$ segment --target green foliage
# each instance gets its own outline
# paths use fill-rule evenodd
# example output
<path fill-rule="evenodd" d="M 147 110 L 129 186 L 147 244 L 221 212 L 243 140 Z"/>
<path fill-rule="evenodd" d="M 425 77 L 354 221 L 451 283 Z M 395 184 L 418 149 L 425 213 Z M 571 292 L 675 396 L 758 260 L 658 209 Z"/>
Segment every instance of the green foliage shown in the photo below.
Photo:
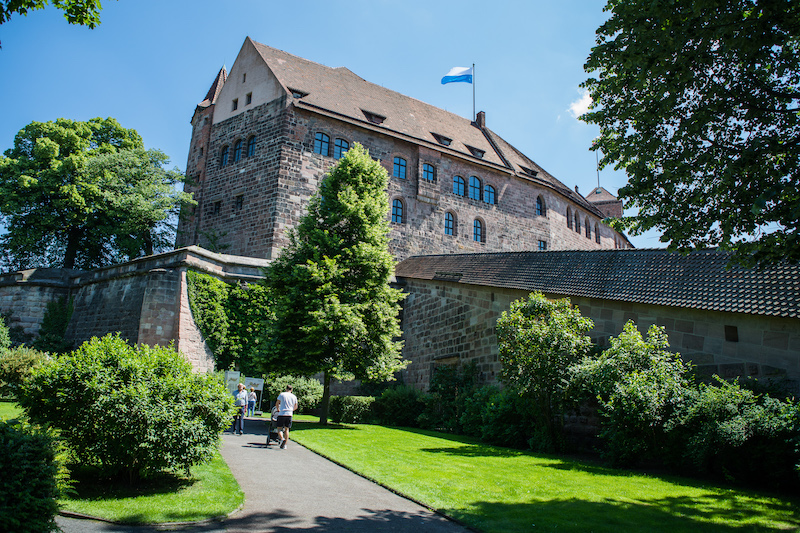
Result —
<path fill-rule="evenodd" d="M 402 361 L 398 313 L 402 292 L 389 286 L 395 262 L 388 250 L 388 201 L 386 193 L 388 178 L 386 170 L 357 142 L 322 181 L 318 193 L 311 198 L 307 212 L 290 236 L 290 242 L 266 271 L 264 283 L 272 290 L 276 319 L 268 324 L 264 334 L 265 343 L 261 358 L 264 370 L 307 375 L 324 372 L 326 384 L 332 377 L 341 378 L 351 375 L 358 379 L 377 381 L 393 379 L 396 372 L 408 364 Z M 322 420 L 326 422 L 329 392 L 327 386 L 322 407 Z"/>
<path fill-rule="evenodd" d="M 507 385 L 533 401 L 536 424 L 556 449 L 562 440 L 560 431 L 562 422 L 561 411 L 563 405 L 565 376 L 569 366 L 578 361 L 588 352 L 591 346 L 589 337 L 585 335 L 593 326 L 592 320 L 581 316 L 579 309 L 572 308 L 568 299 L 550 301 L 539 292 L 531 294 L 527 300 L 521 299 L 512 303 L 509 311 L 503 313 L 497 323 L 499 358 L 502 364 L 501 379 Z"/>
<path fill-rule="evenodd" d="M 265 411 L 269 411 L 275 403 L 279 394 L 285 391 L 287 385 L 292 385 L 293 389 L 293 393 L 298 399 L 298 412 L 303 413 L 309 413 L 317 407 L 323 396 L 323 386 L 317 379 L 301 376 L 269 374 L 265 382 L 265 396 L 262 402 Z"/>
<path fill-rule="evenodd" d="M 3 531 L 39 533 L 59 530 L 54 520 L 59 508 L 56 499 L 58 495 L 57 482 L 59 468 L 56 459 L 56 445 L 50 432 L 36 428 L 21 422 L 0 420 L 0 470 L 1 474 L 0 479 L 0 524 Z"/>
<path fill-rule="evenodd" d="M 102 7 L 99 0 L 52 0 L 53 6 L 64 12 L 64 16 L 68 23 L 88 26 L 93 29 L 100 23 L 99 13 Z M 29 11 L 42 9 L 52 2 L 48 0 L 1 0 L 0 5 L 0 24 L 7 23 L 13 14 L 27 15 Z"/>
<path fill-rule="evenodd" d="M 432 400 L 430 395 L 410 386 L 402 385 L 388 389 L 379 397 L 375 399 L 372 405 L 372 412 L 377 422 L 384 425 L 408 427 L 420 427 L 419 417 L 425 412 Z"/>
<path fill-rule="evenodd" d="M 0 356 L 4 355 L 5 352 L 8 351 L 11 345 L 10 333 L 9 329 L 6 324 L 5 318 L 0 316 Z"/>
<path fill-rule="evenodd" d="M 678 354 L 668 351 L 669 343 L 663 327 L 651 326 L 645 341 L 633 322 L 628 321 L 619 336 L 610 340 L 611 347 L 596 358 L 586 358 L 569 369 L 569 394 L 576 402 L 596 400 L 605 419 L 600 437 L 607 441 L 603 452 L 614 464 L 630 464 L 645 459 L 651 459 L 664 453 L 666 444 L 665 426 L 686 400 L 690 384 L 687 377 L 689 370 Z"/>
<path fill-rule="evenodd" d="M 194 374 L 183 356 L 170 347 L 131 346 L 117 336 L 108 335 L 100 339 L 94 338 L 70 354 L 66 354 L 32 372 L 28 386 L 20 391 L 19 402 L 33 422 L 47 424 L 60 430 L 62 437 L 81 464 L 97 466 L 105 475 L 126 474 L 130 480 L 165 469 L 188 469 L 193 465 L 207 461 L 218 447 L 220 432 L 228 425 L 233 403 L 228 392 L 212 375 Z"/>
<path fill-rule="evenodd" d="M 209 275 L 189 270 L 187 274 L 189 299 L 194 319 L 214 355 L 217 369 L 228 369 L 236 367 L 246 375 L 256 374 L 254 355 L 258 352 L 264 323 L 272 319 L 269 290 L 261 285 L 251 284 L 231 285 Z"/>
<path fill-rule="evenodd" d="M 174 186 L 184 179 L 180 172 L 163 168 L 169 159 L 159 150 L 145 150 L 142 139 L 135 130 L 122 128 L 116 120 L 95 118 L 85 122 L 59 119 L 54 122 L 32 122 L 17 133 L 14 144 L 0 159 L 0 219 L 9 231 L 0 238 L 7 256 L 3 259 L 7 266 L 15 269 L 48 266 L 92 268 L 130 259 L 170 247 L 175 230 L 165 221 L 176 212 L 182 203 L 192 203 L 191 196 L 177 190 Z"/>
<path fill-rule="evenodd" d="M 800 433 L 800 404 L 791 400 L 782 401 L 765 395 L 759 395 L 741 387 L 738 383 L 729 383 L 715 376 L 716 382 L 712 385 L 701 383 L 692 396 L 692 400 L 667 424 L 671 439 L 677 446 L 672 455 L 688 470 L 723 477 L 728 480 L 775 487 L 797 486 L 800 481 L 800 451 L 796 446 Z"/>
<path fill-rule="evenodd" d="M 671 249 L 717 246 L 735 251 L 739 260 L 745 264 L 800 260 L 800 211 L 796 210 L 800 199 L 800 114 L 797 107 L 800 84 L 800 3 L 793 0 L 670 0 L 609 0 L 605 8 L 612 15 L 597 31 L 597 42 L 586 63 L 586 71 L 594 76 L 583 83 L 593 99 L 592 110 L 581 118 L 600 127 L 600 136 L 592 148 L 602 150 L 601 166 L 612 165 L 627 172 L 629 183 L 619 190 L 619 197 L 639 212 L 622 223 L 635 234 L 657 227 Z"/>
<path fill-rule="evenodd" d="M 332 421 L 336 423 L 358 424 L 369 423 L 372 419 L 371 406 L 376 398 L 369 396 L 332 396 L 330 406 L 330 416 Z"/>
<path fill-rule="evenodd" d="M 25 333 L 24 329 L 20 324 L 12 325 L 12 316 L 13 314 L 11 310 L 0 313 L 0 324 L 7 328 L 7 333 L 12 345 L 16 345 L 29 343 L 32 339 L 32 335 Z M 2 339 L 0 341 L 0 350 L 2 350 Z M 3 333 L 0 331 L 0 339 L 2 338 Z"/>
<path fill-rule="evenodd" d="M 543 445 L 533 439 L 536 434 L 533 416 L 533 407 L 530 401 L 511 389 L 501 389 L 495 386 L 484 386 L 474 390 L 470 396 L 465 397 L 461 417 L 461 425 L 463 434 L 474 437 L 479 437 L 486 443 L 522 449 L 530 447 L 536 450 L 547 449 L 550 445 Z"/>
<path fill-rule="evenodd" d="M 24 346 L 20 346 L 2 351 L 0 349 L 0 396 L 5 397 L 17 397 L 18 392 L 25 386 L 25 381 L 31 372 L 45 364 L 49 359 L 46 354 L 34 349 Z"/>
<path fill-rule="evenodd" d="M 418 419 L 421 427 L 456 433 L 461 433 L 461 417 L 465 399 L 470 397 L 474 392 L 477 385 L 478 373 L 477 368 L 474 363 L 462 367 L 450 366 L 441 366 L 435 369 L 431 378 L 429 387 L 430 399 L 425 410 Z"/>
<path fill-rule="evenodd" d="M 73 301 L 65 298 L 58 298 L 60 299 L 48 302 L 39 331 L 38 337 L 33 341 L 33 347 L 41 351 L 55 354 L 69 352 L 73 347 L 73 343 L 64 338 L 73 310 Z"/>

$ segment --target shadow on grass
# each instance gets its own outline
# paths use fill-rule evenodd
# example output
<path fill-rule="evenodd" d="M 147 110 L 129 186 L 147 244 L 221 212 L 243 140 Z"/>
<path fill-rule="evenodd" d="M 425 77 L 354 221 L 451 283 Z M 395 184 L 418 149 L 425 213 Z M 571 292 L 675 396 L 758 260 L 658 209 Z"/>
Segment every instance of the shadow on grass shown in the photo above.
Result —
<path fill-rule="evenodd" d="M 170 494 L 192 486 L 198 481 L 194 478 L 172 473 L 162 472 L 147 478 L 138 480 L 132 485 L 127 477 L 104 478 L 99 477 L 96 470 L 80 466 L 74 466 L 71 470 L 71 477 L 74 482 L 73 488 L 76 494 L 70 499 L 77 500 L 94 500 L 117 499 L 164 494 Z"/>
<path fill-rule="evenodd" d="M 466 523 L 485 531 L 516 531 L 603 532 L 636 531 L 659 532 L 695 532 L 795 530 L 800 526 L 800 516 L 795 506 L 788 502 L 769 504 L 770 513 L 757 513 L 763 518 L 759 524 L 752 521 L 755 514 L 751 500 L 732 494 L 709 493 L 697 498 L 679 497 L 632 501 L 607 500 L 596 502 L 574 498 L 516 504 L 489 502 L 477 502 L 471 510 L 456 509 L 443 511 Z"/>
<path fill-rule="evenodd" d="M 303 421 L 293 420 L 291 431 L 301 431 L 305 429 L 322 429 L 334 431 L 344 430 L 353 431 L 358 429 L 351 425 L 336 424 L 330 422 L 325 425 L 318 423 L 320 422 Z"/>

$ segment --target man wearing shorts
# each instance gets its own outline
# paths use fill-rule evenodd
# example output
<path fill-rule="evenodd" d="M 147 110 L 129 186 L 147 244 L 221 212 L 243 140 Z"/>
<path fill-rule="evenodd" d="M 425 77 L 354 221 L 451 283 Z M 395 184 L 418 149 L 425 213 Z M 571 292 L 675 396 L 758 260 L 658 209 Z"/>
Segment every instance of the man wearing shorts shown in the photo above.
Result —
<path fill-rule="evenodd" d="M 287 443 L 290 429 L 292 424 L 292 420 L 293 412 L 298 408 L 298 401 L 296 397 L 292 392 L 292 386 L 287 384 L 286 391 L 279 394 L 275 405 L 278 410 L 277 427 L 278 431 L 278 435 L 281 441 L 280 448 L 284 449 Z"/>

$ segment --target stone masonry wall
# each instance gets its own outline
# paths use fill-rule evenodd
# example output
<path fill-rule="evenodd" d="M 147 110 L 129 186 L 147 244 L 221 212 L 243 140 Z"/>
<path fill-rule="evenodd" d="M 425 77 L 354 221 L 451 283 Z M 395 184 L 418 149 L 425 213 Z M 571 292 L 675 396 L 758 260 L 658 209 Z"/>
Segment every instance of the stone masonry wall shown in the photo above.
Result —
<path fill-rule="evenodd" d="M 11 312 L 11 327 L 21 326 L 25 334 L 33 336 L 37 335 L 48 304 L 61 298 L 69 298 L 70 292 L 70 276 L 80 272 L 63 269 L 33 269 L 8 274 L 0 275 L 0 312 L 4 313 Z"/>
<path fill-rule="evenodd" d="M 702 376 L 717 374 L 724 378 L 751 377 L 762 379 L 786 379 L 789 386 L 800 392 L 800 320 L 659 306 L 573 297 L 570 301 L 595 323 L 589 334 L 593 341 L 601 346 L 607 346 L 609 337 L 618 335 L 628 320 L 634 320 L 642 334 L 653 324 L 664 326 L 669 338 L 671 349 L 696 366 L 697 373 Z M 465 285 L 444 281 L 427 281 L 399 278 L 408 295 L 404 303 L 403 331 L 404 357 L 412 362 L 405 371 L 406 383 L 425 389 L 436 365 L 476 363 L 484 382 L 496 382 L 500 368 L 495 327 L 500 314 L 509 308 L 511 301 L 528 296 L 526 292 Z M 551 298 L 563 297 L 558 295 L 546 295 Z"/>

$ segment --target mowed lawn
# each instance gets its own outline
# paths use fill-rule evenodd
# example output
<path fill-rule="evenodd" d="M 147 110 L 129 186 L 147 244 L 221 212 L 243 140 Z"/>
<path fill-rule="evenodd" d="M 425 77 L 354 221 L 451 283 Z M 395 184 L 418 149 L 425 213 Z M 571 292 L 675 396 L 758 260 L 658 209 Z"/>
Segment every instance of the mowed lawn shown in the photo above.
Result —
<path fill-rule="evenodd" d="M 774 496 L 713 485 L 682 478 L 653 476 L 607 468 L 591 463 L 485 445 L 475 440 L 433 432 L 368 425 L 331 425 L 324 427 L 314 423 L 297 421 L 291 437 L 307 447 L 387 487 L 485 532 L 542 531 L 599 532 L 644 531 L 653 532 L 800 531 L 800 502 L 798 498 Z"/>

